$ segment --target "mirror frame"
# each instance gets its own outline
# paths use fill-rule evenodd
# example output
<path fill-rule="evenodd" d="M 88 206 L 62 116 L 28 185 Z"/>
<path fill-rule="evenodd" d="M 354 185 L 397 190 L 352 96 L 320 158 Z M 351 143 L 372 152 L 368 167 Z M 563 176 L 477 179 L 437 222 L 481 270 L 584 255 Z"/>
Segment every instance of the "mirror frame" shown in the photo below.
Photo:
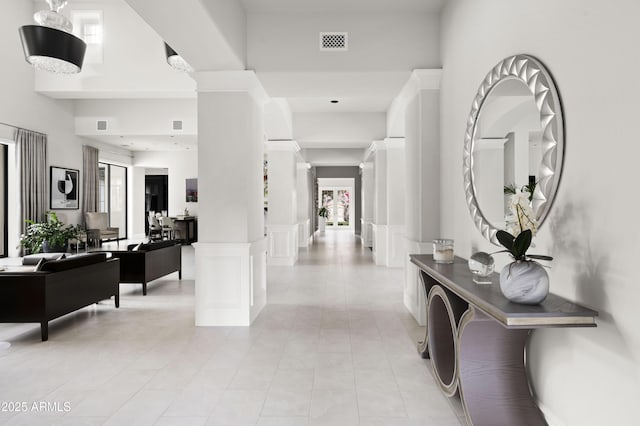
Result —
<path fill-rule="evenodd" d="M 473 222 L 485 238 L 496 245 L 500 245 L 496 237 L 498 229 L 486 219 L 479 207 L 476 195 L 473 167 L 474 162 L 473 153 L 478 120 L 483 104 L 496 85 L 508 79 L 517 79 L 527 86 L 534 97 L 535 103 L 540 115 L 540 121 L 542 129 L 542 160 L 539 170 L 538 183 L 534 192 L 533 207 L 539 226 L 544 222 L 555 198 L 560 180 L 564 155 L 564 145 L 565 133 L 561 101 L 551 75 L 542 63 L 530 55 L 521 54 L 508 57 L 500 62 L 488 73 L 480 86 L 472 104 L 464 139 L 463 168 L 466 199 Z"/>

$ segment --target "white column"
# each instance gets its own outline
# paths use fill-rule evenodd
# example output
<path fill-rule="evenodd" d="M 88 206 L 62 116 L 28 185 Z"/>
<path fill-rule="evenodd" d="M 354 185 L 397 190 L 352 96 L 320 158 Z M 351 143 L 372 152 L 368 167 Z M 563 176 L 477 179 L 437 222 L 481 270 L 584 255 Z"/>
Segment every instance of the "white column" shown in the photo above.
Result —
<path fill-rule="evenodd" d="M 368 247 L 373 247 L 372 227 L 374 222 L 373 218 L 374 210 L 374 168 L 372 160 L 363 163 L 361 171 L 362 187 L 362 218 L 361 237 L 363 246 Z"/>
<path fill-rule="evenodd" d="M 387 160 L 386 145 L 384 141 L 376 141 L 372 143 L 373 159 L 374 189 L 373 212 L 372 237 L 373 241 L 373 257 L 376 265 L 386 266 L 388 262 L 387 231 Z"/>
<path fill-rule="evenodd" d="M 269 186 L 268 201 L 267 230 L 268 249 L 267 262 L 272 265 L 293 265 L 298 260 L 298 228 L 296 182 L 297 178 L 297 163 L 296 154 L 300 149 L 297 143 L 291 140 L 267 141 L 268 181 Z"/>
<path fill-rule="evenodd" d="M 441 70 L 416 70 L 413 74 L 409 82 L 404 88 L 405 110 L 404 114 L 405 144 L 406 208 L 405 212 L 406 222 L 404 304 L 420 325 L 426 325 L 424 296 L 418 268 L 409 261 L 409 254 L 432 254 L 432 240 L 439 237 L 440 227 L 440 134 L 439 130 L 440 116 L 440 100 L 439 91 Z"/>
<path fill-rule="evenodd" d="M 387 248 L 388 252 L 386 265 L 390 267 L 404 267 L 405 245 L 405 207 L 406 175 L 405 142 L 404 138 L 386 138 L 385 142 L 387 149 Z"/>
<path fill-rule="evenodd" d="M 264 138 L 262 115 L 266 95 L 254 73 L 249 71 L 205 72 L 195 74 L 198 88 L 198 128 L 199 242 L 195 244 L 196 281 L 195 286 L 195 322 L 197 326 L 249 326 L 266 304 L 266 243 L 263 232 L 263 158 Z"/>
<path fill-rule="evenodd" d="M 297 165 L 297 177 L 296 182 L 297 204 L 298 230 L 298 244 L 299 248 L 307 248 L 311 241 L 311 233 L 310 229 L 311 225 L 310 210 L 311 212 L 310 204 L 311 202 L 309 190 L 310 186 L 310 166 L 307 162 L 299 163 Z"/>

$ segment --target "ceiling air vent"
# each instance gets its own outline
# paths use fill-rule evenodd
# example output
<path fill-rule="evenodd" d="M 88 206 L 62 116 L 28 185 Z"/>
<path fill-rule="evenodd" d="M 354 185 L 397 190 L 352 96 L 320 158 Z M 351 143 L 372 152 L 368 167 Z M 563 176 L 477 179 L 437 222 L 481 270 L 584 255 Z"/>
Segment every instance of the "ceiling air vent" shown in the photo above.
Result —
<path fill-rule="evenodd" d="M 172 129 L 175 130 L 183 130 L 183 121 L 181 120 L 173 120 L 172 123 Z"/>
<path fill-rule="evenodd" d="M 106 131 L 107 129 L 107 121 L 105 120 L 98 120 L 97 123 L 96 129 L 99 131 Z"/>
<path fill-rule="evenodd" d="M 348 32 L 320 32 L 320 51 L 348 51 Z"/>

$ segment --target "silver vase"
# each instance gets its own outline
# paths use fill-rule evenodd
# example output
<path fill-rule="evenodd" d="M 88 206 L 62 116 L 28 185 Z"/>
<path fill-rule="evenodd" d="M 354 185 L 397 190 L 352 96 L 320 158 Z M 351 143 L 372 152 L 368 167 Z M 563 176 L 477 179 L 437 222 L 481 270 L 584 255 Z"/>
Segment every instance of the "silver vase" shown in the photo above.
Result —
<path fill-rule="evenodd" d="M 524 304 L 537 304 L 542 302 L 547 296 L 549 292 L 549 278 L 547 272 L 543 266 L 536 262 L 532 261 L 515 261 L 505 266 L 500 273 L 500 288 L 504 296 L 508 299 L 513 302 Z"/>

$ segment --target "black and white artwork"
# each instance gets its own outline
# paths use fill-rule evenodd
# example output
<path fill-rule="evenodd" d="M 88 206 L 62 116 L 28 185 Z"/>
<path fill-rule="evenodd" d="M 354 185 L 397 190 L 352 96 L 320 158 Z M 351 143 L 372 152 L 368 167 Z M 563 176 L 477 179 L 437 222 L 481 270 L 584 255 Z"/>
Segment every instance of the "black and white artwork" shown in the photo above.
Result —
<path fill-rule="evenodd" d="M 52 166 L 50 168 L 50 209 L 79 209 L 78 187 L 79 181 L 79 171 L 74 169 L 69 169 Z"/>

